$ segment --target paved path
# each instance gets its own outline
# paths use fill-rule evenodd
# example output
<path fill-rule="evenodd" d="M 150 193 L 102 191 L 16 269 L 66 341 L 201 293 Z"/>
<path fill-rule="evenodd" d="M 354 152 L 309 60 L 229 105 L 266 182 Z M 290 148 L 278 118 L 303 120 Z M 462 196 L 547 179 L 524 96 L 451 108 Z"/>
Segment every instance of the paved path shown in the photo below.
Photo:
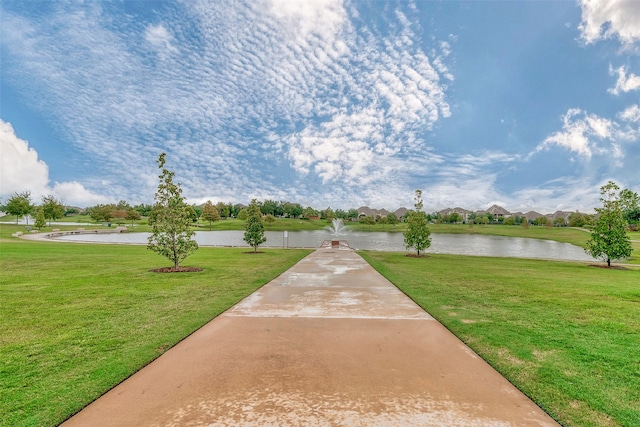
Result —
<path fill-rule="evenodd" d="M 323 248 L 314 252 L 283 274 L 202 328 L 66 422 L 64 426 L 423 426 L 497 427 L 558 426 L 554 421 L 447 330 L 372 268 L 358 255 L 350 250 Z"/>

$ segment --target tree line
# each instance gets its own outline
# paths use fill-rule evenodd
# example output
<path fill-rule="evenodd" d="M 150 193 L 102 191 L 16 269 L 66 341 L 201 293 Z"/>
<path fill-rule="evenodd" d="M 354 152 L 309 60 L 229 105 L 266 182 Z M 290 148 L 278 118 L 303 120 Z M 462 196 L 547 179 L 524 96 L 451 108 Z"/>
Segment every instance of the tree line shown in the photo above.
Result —
<path fill-rule="evenodd" d="M 153 206 L 143 204 L 131 207 L 125 200 L 115 204 L 100 204 L 86 210 L 96 222 L 107 222 L 114 218 L 135 221 L 146 215 L 152 228 L 152 234 L 149 238 L 148 248 L 173 260 L 175 270 L 183 259 L 199 247 L 193 238 L 192 223 L 201 218 L 211 223 L 222 218 L 235 217 L 245 221 L 245 241 L 257 251 L 257 247 L 267 240 L 264 236 L 263 217 L 268 221 L 276 216 L 301 217 L 318 217 L 330 220 L 335 218 L 350 219 L 359 217 L 356 208 L 348 211 L 327 209 L 319 212 L 310 207 L 304 208 L 298 203 L 278 202 L 269 199 L 262 202 L 253 199 L 248 207 L 218 202 L 215 206 L 210 200 L 200 207 L 186 204 L 179 184 L 173 182 L 174 173 L 165 168 L 165 152 L 158 159 L 159 167 L 162 171 Z M 632 254 L 631 242 L 626 230 L 632 226 L 637 227 L 640 220 L 640 196 L 629 189 L 622 189 L 615 183 L 610 181 L 600 188 L 602 206 L 596 209 L 596 214 L 592 216 L 576 213 L 569 216 L 569 225 L 577 227 L 588 225 L 591 232 L 585 251 L 595 258 L 603 260 L 610 266 L 612 260 L 627 258 Z M 35 227 L 40 228 L 65 215 L 78 212 L 65 207 L 53 194 L 43 196 L 40 205 L 32 204 L 30 191 L 14 194 L 0 209 L 16 217 L 16 222 L 22 217 L 35 213 Z M 415 190 L 415 210 L 408 211 L 406 218 L 407 228 L 404 233 L 406 249 L 415 248 L 418 255 L 431 245 L 431 241 L 428 226 L 433 217 L 423 211 L 422 190 Z M 393 212 L 377 219 L 367 217 L 359 219 L 363 224 L 383 223 L 396 224 L 399 220 Z M 446 218 L 440 216 L 440 220 L 458 222 L 458 213 L 452 213 Z M 521 221 L 524 226 L 529 223 L 522 218 L 510 217 L 503 221 Z M 487 214 L 483 214 L 486 222 L 492 220 Z"/>

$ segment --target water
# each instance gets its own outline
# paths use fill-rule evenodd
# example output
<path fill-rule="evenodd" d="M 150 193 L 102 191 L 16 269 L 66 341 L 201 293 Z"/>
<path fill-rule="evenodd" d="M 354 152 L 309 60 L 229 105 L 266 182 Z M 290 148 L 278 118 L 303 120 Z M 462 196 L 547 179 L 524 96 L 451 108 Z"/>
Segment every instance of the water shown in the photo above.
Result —
<path fill-rule="evenodd" d="M 571 244 L 539 239 L 467 234 L 432 234 L 432 244 L 426 253 L 438 253 L 464 255 L 551 259 L 579 261 L 594 261 L 582 248 Z M 351 247 L 358 249 L 384 251 L 405 251 L 402 233 L 380 232 L 354 232 L 345 233 L 343 239 L 348 241 Z M 318 248 L 324 240 L 330 240 L 333 235 L 324 230 L 288 232 L 286 238 L 283 232 L 266 231 L 267 242 L 260 247 Z M 58 237 L 56 240 L 125 244 L 146 244 L 149 233 L 116 233 L 112 234 L 95 234 L 73 235 Z M 195 238 L 200 246 L 218 246 L 249 247 L 243 240 L 244 232 L 240 230 L 231 231 L 196 231 Z"/>
<path fill-rule="evenodd" d="M 343 234 L 343 232 L 346 232 L 346 228 L 342 219 L 333 219 L 332 221 L 332 225 L 324 228 L 329 231 L 334 235 L 337 236 Z"/>

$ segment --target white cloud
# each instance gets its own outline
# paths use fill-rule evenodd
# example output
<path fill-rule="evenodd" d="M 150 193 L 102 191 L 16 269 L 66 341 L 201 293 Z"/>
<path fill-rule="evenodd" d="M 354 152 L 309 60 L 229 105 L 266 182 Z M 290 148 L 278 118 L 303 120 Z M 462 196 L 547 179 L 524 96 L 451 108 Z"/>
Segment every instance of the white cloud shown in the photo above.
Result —
<path fill-rule="evenodd" d="M 381 15 L 377 25 L 363 25 L 355 7 L 341 1 L 285 2 L 267 0 L 243 3 L 183 2 L 167 18 L 141 29 L 115 17 L 111 27 L 106 24 L 100 4 L 56 3 L 40 21 L 4 14 L 2 34 L 12 37 L 7 49 L 29 78 L 12 82 L 26 94 L 39 93 L 41 109 L 52 112 L 64 139 L 93 164 L 95 181 L 56 183 L 52 188 L 65 199 L 79 198 L 93 205 L 100 199 L 83 187 L 99 188 L 102 180 L 110 200 L 150 201 L 155 189 L 157 172 L 153 162 L 161 151 L 168 151 L 167 159 L 190 200 L 244 200 L 261 196 L 336 205 L 338 200 L 369 202 L 411 204 L 414 182 L 439 160 L 429 149 L 425 135 L 451 113 L 447 97 L 447 86 L 454 78 L 448 67 L 455 35 L 442 42 L 430 37 L 425 43 L 414 14 L 392 13 Z"/>
<path fill-rule="evenodd" d="M 615 70 L 610 66 L 609 70 L 611 75 L 617 72 L 618 78 L 615 87 L 608 89 L 608 92 L 618 96 L 622 92 L 627 92 L 640 89 L 640 76 L 633 74 L 634 73 L 627 74 L 627 67 L 622 66 Z"/>
<path fill-rule="evenodd" d="M 82 184 L 75 181 L 67 182 L 55 183 L 52 189 L 53 194 L 54 194 L 67 205 L 83 207 L 93 206 L 100 203 L 111 202 L 116 201 L 112 198 L 109 198 L 102 195 L 96 194 L 86 189 Z"/>
<path fill-rule="evenodd" d="M 309 0 L 302 2 L 295 0 L 270 0 L 269 12 L 278 19 L 298 36 L 302 39 L 306 39 L 311 36 L 315 35 L 332 38 L 340 29 L 347 17 L 342 0 Z"/>
<path fill-rule="evenodd" d="M 618 114 L 619 118 L 625 121 L 635 123 L 640 123 L 640 105 L 634 104 Z"/>
<path fill-rule="evenodd" d="M 157 53 L 160 59 L 165 59 L 172 54 L 178 53 L 179 51 L 174 45 L 174 38 L 162 23 L 157 25 L 148 25 L 145 30 L 144 37 L 145 39 Z"/>
<path fill-rule="evenodd" d="M 579 27 L 582 33 L 582 37 L 587 43 L 591 43 L 601 39 L 617 37 L 623 45 L 630 45 L 640 40 L 640 2 L 633 0 L 581 0 L 580 2 L 582 9 L 582 21 Z"/>
<path fill-rule="evenodd" d="M 610 139 L 612 135 L 614 124 L 609 120 L 592 114 L 588 114 L 580 109 L 575 108 L 569 110 L 563 117 L 563 125 L 562 130 L 554 133 L 543 141 L 536 149 L 537 152 L 548 148 L 553 145 L 558 145 L 589 159 L 595 152 L 601 153 L 604 149 L 599 144 L 600 141 Z"/>
<path fill-rule="evenodd" d="M 33 203 L 38 204 L 43 196 L 53 194 L 68 205 L 88 206 L 103 202 L 108 198 L 93 193 L 77 182 L 70 182 L 56 183 L 52 188 L 49 184 L 49 169 L 46 163 L 38 158 L 38 153 L 24 140 L 17 137 L 11 124 L 0 119 L 0 195 L 7 198 L 11 197 L 13 193 L 29 191 Z"/>
<path fill-rule="evenodd" d="M 627 142 L 636 142 L 640 141 L 640 106 L 634 104 L 617 114 L 617 118 L 621 120 L 622 122 L 617 133 L 617 136 L 619 140 Z"/>
<path fill-rule="evenodd" d="M 33 148 L 29 146 L 28 142 L 17 137 L 11 124 L 0 119 L 0 195 L 5 196 L 11 195 L 15 192 L 31 191 L 32 195 L 40 195 L 45 194 L 48 186 L 48 167 L 42 160 L 38 159 L 38 154 Z"/>

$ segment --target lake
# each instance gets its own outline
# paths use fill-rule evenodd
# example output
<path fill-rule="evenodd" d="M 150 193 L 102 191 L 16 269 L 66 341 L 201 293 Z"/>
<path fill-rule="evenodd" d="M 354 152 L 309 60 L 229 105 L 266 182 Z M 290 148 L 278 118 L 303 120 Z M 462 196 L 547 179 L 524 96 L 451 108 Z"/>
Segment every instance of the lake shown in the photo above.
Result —
<path fill-rule="evenodd" d="M 582 248 L 571 244 L 539 239 L 469 234 L 432 234 L 432 244 L 426 253 L 435 253 L 465 255 L 507 257 L 552 259 L 578 261 L 593 261 L 593 258 L 586 254 Z M 402 233 L 380 232 L 349 232 L 336 236 L 324 230 L 288 232 L 285 239 L 285 232 L 266 231 L 267 242 L 260 247 L 317 248 L 325 240 L 346 240 L 354 249 L 385 251 L 405 251 Z M 68 241 L 125 244 L 146 244 L 149 233 L 116 233 L 112 234 L 89 234 L 62 236 L 54 239 Z M 244 231 L 239 230 L 231 231 L 197 231 L 195 237 L 199 245 L 206 246 L 248 247 L 243 240 Z"/>

